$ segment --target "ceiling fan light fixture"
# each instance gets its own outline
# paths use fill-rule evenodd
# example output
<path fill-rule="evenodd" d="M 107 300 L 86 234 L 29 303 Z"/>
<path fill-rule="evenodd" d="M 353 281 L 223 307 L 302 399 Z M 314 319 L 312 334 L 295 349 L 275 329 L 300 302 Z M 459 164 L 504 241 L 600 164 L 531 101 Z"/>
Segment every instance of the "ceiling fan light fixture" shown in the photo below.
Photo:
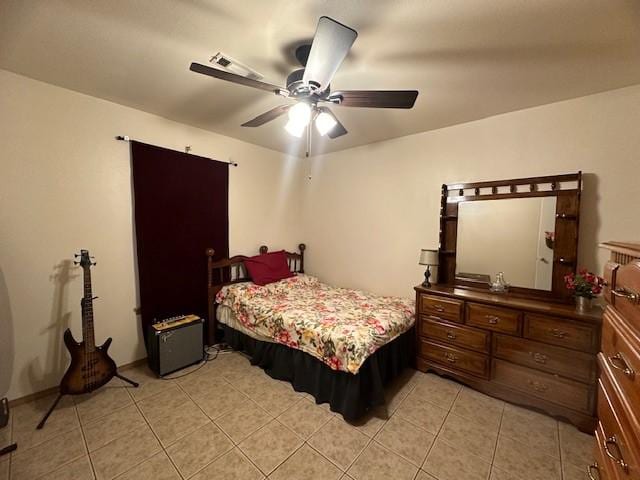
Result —
<path fill-rule="evenodd" d="M 285 130 L 294 136 L 300 138 L 304 130 L 311 120 L 312 108 L 308 103 L 303 102 L 299 102 L 289 109 L 288 114 L 289 120 L 285 126 Z"/>
<path fill-rule="evenodd" d="M 311 117 L 312 110 L 310 104 L 303 102 L 299 102 L 291 108 L 290 107 L 288 114 L 290 122 L 291 121 L 305 126 L 309 124 Z"/>
<path fill-rule="evenodd" d="M 291 119 L 289 119 L 284 128 L 290 134 L 295 137 L 300 138 L 302 135 L 306 127 L 306 124 L 300 123 Z"/>
<path fill-rule="evenodd" d="M 315 124 L 317 131 L 323 136 L 330 132 L 336 125 L 337 123 L 336 119 L 329 113 L 325 111 L 321 111 L 317 116 L 315 120 Z"/>

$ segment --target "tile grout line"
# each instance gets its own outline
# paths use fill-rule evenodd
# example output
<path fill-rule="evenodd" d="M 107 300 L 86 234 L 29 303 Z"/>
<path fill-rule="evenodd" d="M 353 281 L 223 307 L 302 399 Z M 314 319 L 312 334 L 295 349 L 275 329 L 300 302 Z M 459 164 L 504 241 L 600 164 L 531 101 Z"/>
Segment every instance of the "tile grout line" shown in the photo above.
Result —
<path fill-rule="evenodd" d="M 265 428 L 271 423 L 275 421 L 289 430 L 291 430 L 280 422 L 276 418 L 272 418 L 268 423 L 262 426 L 243 439 L 236 447 L 250 462 L 266 477 L 271 474 L 265 474 L 263 470 L 258 466 L 240 446 L 240 444 L 256 433 Z M 304 440 L 302 438 L 302 444 L 296 448 L 294 452 L 289 455 L 273 469 L 271 473 L 283 463 L 304 444 Z M 301 438 L 294 432 L 293 433 L 297 436 L 295 437 Z"/>
<path fill-rule="evenodd" d="M 560 480 L 564 480 L 564 463 L 562 453 L 561 443 L 560 432 L 560 422 L 556 422 L 557 429 L 556 430 L 558 442 L 558 451 L 560 462 Z"/>
<path fill-rule="evenodd" d="M 290 428 L 281 422 L 276 418 L 273 419 L 285 428 L 286 428 L 299 438 L 301 440 L 301 444 L 290 454 L 275 467 L 269 474 L 265 474 L 265 478 L 272 474 L 276 470 L 290 458 L 299 450 L 305 445 L 305 439 L 301 437 L 294 431 Z M 293 406 L 289 407 L 293 409 Z"/>
<path fill-rule="evenodd" d="M 10 429 L 9 436 L 10 442 L 14 442 L 15 440 L 13 436 L 14 434 L 14 430 L 13 426 L 14 422 L 14 414 L 10 412 Z M 7 480 L 11 480 L 12 468 L 12 464 L 14 452 L 11 452 L 9 456 L 8 463 L 8 471 Z"/>
<path fill-rule="evenodd" d="M 209 462 L 191 475 L 194 476 L 201 472 L 206 468 L 223 456 L 236 449 L 261 473 L 264 475 L 262 471 L 242 450 L 238 445 L 256 432 L 267 426 L 271 421 L 276 420 L 276 418 L 251 399 L 248 395 L 234 387 L 223 375 L 221 375 L 222 379 L 228 386 L 230 388 L 238 392 L 251 402 L 270 416 L 271 420 L 241 440 L 237 443 L 231 438 L 223 428 L 216 423 L 214 419 L 210 417 L 181 385 L 182 384 L 177 384 L 178 386 L 187 396 L 202 412 L 209 420 L 214 425 L 228 438 L 232 446 L 231 449 L 225 452 Z M 221 418 L 224 413 L 215 418 Z M 181 477 L 183 475 L 178 471 Z"/>
<path fill-rule="evenodd" d="M 144 414 L 138 406 L 138 403 L 129 390 L 132 388 L 139 388 L 137 387 L 131 387 L 124 385 L 123 386 L 133 403 L 132 404 L 136 408 L 147 425 L 149 429 L 156 439 L 163 450 L 163 446 L 159 439 L 149 424 Z M 130 468 L 116 475 L 112 480 L 119 478 L 148 460 L 157 454 L 157 452 L 134 465 Z M 105 446 L 110 444 L 122 437 L 122 436 L 115 439 L 110 442 L 108 442 Z M 151 395 L 146 398 L 151 398 L 156 395 Z M 181 477 L 179 472 L 176 467 L 176 470 Z M 124 435 L 131 433 L 132 432 L 128 432 Z"/>
<path fill-rule="evenodd" d="M 447 419 L 451 413 L 452 408 L 459 397 L 463 389 L 462 385 L 457 393 L 455 398 L 451 404 L 443 421 L 435 436 L 432 444 L 429 448 L 424 460 L 420 468 L 422 468 L 426 463 L 430 453 L 434 446 L 440 434 Z M 427 473 L 431 475 L 428 471 Z"/>
<path fill-rule="evenodd" d="M 266 426 L 273 421 L 275 421 L 289 430 L 301 440 L 302 440 L 301 444 L 290 454 L 283 460 L 279 463 L 276 466 L 269 474 L 265 474 L 239 446 L 240 442 L 236 446 L 243 456 L 245 456 L 250 463 L 255 467 L 267 478 L 306 444 L 306 440 L 298 435 L 298 434 L 286 425 L 279 421 L 278 417 L 294 407 L 300 402 L 298 401 L 291 405 L 281 413 L 277 416 L 274 416 L 271 421 L 266 424 L 253 432 L 242 441 L 244 441 L 252 435 Z M 304 398 L 299 399 L 303 400 Z"/>
<path fill-rule="evenodd" d="M 342 475 L 346 474 L 346 470 L 343 470 L 343 468 L 339 466 L 332 460 L 323 454 L 316 448 L 307 441 L 305 441 L 305 445 L 306 445 L 313 450 L 324 459 L 330 463 L 334 466 L 341 472 L 342 472 Z"/>
<path fill-rule="evenodd" d="M 493 471 L 495 458 L 497 453 L 497 449 L 500 438 L 500 436 L 502 425 L 503 419 L 504 417 L 505 405 L 503 404 L 498 427 L 498 433 L 496 439 L 494 450 L 490 464 L 489 479 L 491 476 Z"/>
<path fill-rule="evenodd" d="M 83 439 L 83 443 L 85 447 L 86 455 L 89 456 L 88 447 L 86 443 L 79 418 L 79 416 L 74 401 L 73 404 L 74 411 L 78 420 L 78 427 L 74 427 L 68 430 L 59 433 L 50 438 L 23 450 L 27 452 L 38 447 L 39 447 L 45 443 L 58 438 L 73 431 L 78 428 Z M 48 474 L 57 471 L 82 457 L 76 457 L 65 462 L 54 469 L 36 478 L 42 478 Z M 10 453 L 9 461 L 9 479 L 11 479 L 11 474 L 13 457 L 16 453 L 15 451 Z M 15 441 L 13 438 L 13 419 L 12 417 L 11 434 L 11 442 Z"/>
<path fill-rule="evenodd" d="M 242 452 L 257 469 L 266 476 L 264 477 L 267 478 L 272 474 L 281 466 L 294 455 L 302 448 L 305 446 L 306 442 L 302 440 L 301 444 L 296 448 L 288 456 L 275 466 L 269 474 L 264 474 L 264 473 L 258 466 L 253 463 L 247 454 L 246 454 L 238 447 Z"/>
<path fill-rule="evenodd" d="M 161 450 L 169 460 L 180 477 L 184 478 L 182 474 L 166 451 L 166 449 L 153 429 L 144 413 L 141 409 L 137 403 L 134 398 L 134 404 L 136 408 L 142 417 L 145 423 L 157 441 L 160 446 Z M 142 461 L 133 466 L 120 474 L 118 474 L 116 478 L 119 477 L 132 470 L 146 461 L 153 457 L 157 453 L 153 455 L 146 458 Z M 151 398 L 156 395 L 152 395 L 146 398 Z M 159 392 L 157 395 L 163 392 Z M 129 394 L 132 398 L 133 399 L 132 395 Z M 176 383 L 172 381 L 172 383 Z"/>
<path fill-rule="evenodd" d="M 87 457 L 95 480 L 97 478 L 97 474 L 90 455 L 88 444 L 82 423 L 80 419 L 80 416 L 74 401 L 74 411 L 76 415 L 80 429 L 81 434 L 85 448 Z"/>
<path fill-rule="evenodd" d="M 301 395 L 301 398 L 288 407 L 282 412 L 279 415 L 275 416 L 263 409 L 266 413 L 272 417 L 269 422 L 256 430 L 236 444 L 227 434 L 213 419 L 211 420 L 230 440 L 233 446 L 232 450 L 237 448 L 240 454 L 244 457 L 262 474 L 267 478 L 306 444 L 305 439 L 301 437 L 295 432 L 278 420 L 278 417 L 282 415 L 289 410 L 294 408 L 301 401 L 305 399 Z M 265 474 L 239 446 L 242 442 L 258 431 L 267 426 L 271 421 L 275 421 L 289 430 L 302 440 L 301 444 L 289 455 L 274 468 L 269 474 Z M 229 380 L 222 376 L 223 380 L 229 385 L 229 387 L 238 392 L 260 408 L 263 408 L 254 401 L 245 393 L 233 386 Z M 203 467 L 203 469 L 199 470 L 196 474 L 201 471 L 207 467 Z M 211 462 L 206 465 L 209 466 L 212 462 Z M 218 419 L 223 415 L 219 415 Z"/>

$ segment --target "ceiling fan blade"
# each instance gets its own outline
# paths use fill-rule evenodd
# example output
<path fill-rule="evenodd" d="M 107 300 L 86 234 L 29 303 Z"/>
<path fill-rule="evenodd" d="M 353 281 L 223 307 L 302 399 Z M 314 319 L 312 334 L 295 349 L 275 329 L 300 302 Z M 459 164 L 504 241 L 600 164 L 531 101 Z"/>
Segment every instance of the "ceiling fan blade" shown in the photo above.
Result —
<path fill-rule="evenodd" d="M 327 136 L 333 139 L 337 138 L 348 133 L 346 129 L 331 110 L 329 108 L 323 107 L 321 111 L 325 112 L 329 114 L 333 117 L 336 122 L 336 124 L 332 129 L 327 132 Z"/>
<path fill-rule="evenodd" d="M 335 73 L 348 53 L 357 36 L 356 31 L 326 16 L 322 16 L 319 20 L 307 61 L 303 77 L 303 80 L 306 84 L 312 82 L 318 84 L 319 91 L 324 91 L 328 86 Z"/>
<path fill-rule="evenodd" d="M 336 91 L 331 93 L 327 100 L 335 103 L 341 106 L 354 107 L 383 108 L 400 108 L 409 109 L 413 107 L 419 92 L 414 90 L 410 90 L 404 91 L 400 90 L 394 91 L 358 90 L 352 90 L 348 91 Z"/>
<path fill-rule="evenodd" d="M 234 83 L 271 92 L 277 94 L 277 95 L 288 96 L 288 91 L 276 85 L 258 81 L 246 77 L 221 70 L 197 63 L 191 63 L 190 68 L 191 71 Z"/>
<path fill-rule="evenodd" d="M 292 105 L 281 105 L 270 110 L 256 117 L 249 121 L 242 124 L 241 126 L 246 127 L 257 127 L 275 119 L 280 116 L 286 113 L 290 109 Z"/>

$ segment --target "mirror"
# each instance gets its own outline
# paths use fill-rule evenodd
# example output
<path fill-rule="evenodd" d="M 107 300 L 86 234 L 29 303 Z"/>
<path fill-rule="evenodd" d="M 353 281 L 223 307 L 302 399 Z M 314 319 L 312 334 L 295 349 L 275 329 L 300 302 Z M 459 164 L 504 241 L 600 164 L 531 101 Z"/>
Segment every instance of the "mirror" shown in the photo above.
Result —
<path fill-rule="evenodd" d="M 488 283 L 495 278 L 496 273 L 503 272 L 506 282 L 513 286 L 550 291 L 552 287 L 553 252 L 556 206 L 556 196 L 544 197 L 517 198 L 494 200 L 460 202 L 458 208 L 458 221 L 456 279 Z"/>
<path fill-rule="evenodd" d="M 572 301 L 571 292 L 565 288 L 564 275 L 576 271 L 580 201 L 582 186 L 582 172 L 558 175 L 442 185 L 440 217 L 438 283 L 453 288 L 489 289 L 489 280 L 495 280 L 495 275 L 502 271 L 509 286 L 507 294 L 528 298 L 539 298 L 565 302 Z"/>

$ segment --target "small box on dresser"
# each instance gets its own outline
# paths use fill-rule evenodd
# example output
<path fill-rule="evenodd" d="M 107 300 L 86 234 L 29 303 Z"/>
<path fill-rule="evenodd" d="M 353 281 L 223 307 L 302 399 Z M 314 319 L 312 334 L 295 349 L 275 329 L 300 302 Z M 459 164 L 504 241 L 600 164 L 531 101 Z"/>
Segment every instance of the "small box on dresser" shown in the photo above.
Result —
<path fill-rule="evenodd" d="M 604 273 L 606 284 L 604 295 L 608 303 L 603 317 L 602 339 L 598 360 L 600 375 L 598 382 L 596 443 L 595 454 L 596 462 L 589 466 L 589 476 L 594 479 L 640 480 L 640 244 L 609 242 L 601 245 L 612 252 Z"/>
<path fill-rule="evenodd" d="M 487 394 L 521 405 L 532 407 L 574 424 L 583 431 L 592 432 L 595 426 L 596 360 L 600 342 L 601 310 L 596 309 L 586 314 L 577 313 L 573 305 L 493 293 L 486 291 L 442 285 L 435 285 L 429 288 L 416 286 L 417 342 L 417 365 L 420 370 L 444 374 Z"/>

